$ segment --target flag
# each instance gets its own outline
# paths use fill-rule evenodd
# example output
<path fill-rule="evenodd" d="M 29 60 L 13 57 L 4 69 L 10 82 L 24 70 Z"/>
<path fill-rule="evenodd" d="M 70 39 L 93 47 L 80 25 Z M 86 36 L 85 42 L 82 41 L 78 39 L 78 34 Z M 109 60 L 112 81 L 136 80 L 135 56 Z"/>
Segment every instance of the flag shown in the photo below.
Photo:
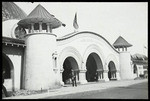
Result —
<path fill-rule="evenodd" d="M 79 27 L 77 23 L 77 14 L 76 12 L 74 20 L 73 25 L 75 29 L 78 29 Z"/>

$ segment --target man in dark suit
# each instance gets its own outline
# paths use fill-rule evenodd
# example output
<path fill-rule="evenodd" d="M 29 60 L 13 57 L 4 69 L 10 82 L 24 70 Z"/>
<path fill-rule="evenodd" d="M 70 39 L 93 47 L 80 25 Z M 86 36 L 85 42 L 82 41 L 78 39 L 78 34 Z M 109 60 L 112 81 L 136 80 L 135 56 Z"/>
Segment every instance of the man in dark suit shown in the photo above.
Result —
<path fill-rule="evenodd" d="M 76 76 L 74 71 L 72 70 L 71 71 L 72 75 L 71 76 L 72 84 L 73 88 L 75 86 L 77 86 L 76 80 Z"/>

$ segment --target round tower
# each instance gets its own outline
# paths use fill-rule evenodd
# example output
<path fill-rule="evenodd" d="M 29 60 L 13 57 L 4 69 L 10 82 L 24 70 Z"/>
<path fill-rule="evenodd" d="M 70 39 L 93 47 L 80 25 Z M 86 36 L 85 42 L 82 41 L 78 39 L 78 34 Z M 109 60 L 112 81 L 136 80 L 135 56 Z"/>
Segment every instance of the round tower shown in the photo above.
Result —
<path fill-rule="evenodd" d="M 121 79 L 133 79 L 133 76 L 131 62 L 131 57 L 130 52 L 127 51 L 127 47 L 131 47 L 132 45 L 126 41 L 123 37 L 119 36 L 119 38 L 114 42 L 113 46 L 118 49 L 118 50 L 120 53 L 119 57 L 120 67 L 120 73 Z"/>
<path fill-rule="evenodd" d="M 39 90 L 52 88 L 58 85 L 59 83 L 60 82 L 56 80 L 59 80 L 55 77 L 58 77 L 56 72 L 57 68 L 57 58 L 56 54 L 57 52 L 56 39 L 56 35 L 52 33 L 52 29 L 60 27 L 62 24 L 62 23 L 47 11 L 43 6 L 39 5 L 24 19 L 19 21 L 18 24 L 18 25 L 23 27 L 27 29 L 28 31 L 27 35 L 25 37 L 26 48 L 25 51 L 25 67 L 24 71 L 25 75 L 24 80 L 24 89 L 33 90 Z"/>

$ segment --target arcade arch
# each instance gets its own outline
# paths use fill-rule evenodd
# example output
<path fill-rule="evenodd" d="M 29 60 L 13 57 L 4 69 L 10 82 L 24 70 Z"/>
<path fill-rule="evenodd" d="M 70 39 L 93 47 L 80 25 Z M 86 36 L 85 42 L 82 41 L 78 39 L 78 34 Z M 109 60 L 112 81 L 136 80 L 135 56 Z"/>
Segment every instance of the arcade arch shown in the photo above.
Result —
<path fill-rule="evenodd" d="M 76 80 L 79 81 L 79 67 L 76 60 L 72 57 L 67 57 L 64 62 L 63 64 L 63 68 L 64 70 L 62 74 L 62 80 L 64 83 L 65 84 L 71 83 L 71 79 L 70 81 L 71 75 L 71 70 L 73 70 L 76 77 Z"/>
<path fill-rule="evenodd" d="M 116 67 L 114 62 L 112 61 L 110 61 L 108 65 L 108 76 L 109 80 L 116 80 Z"/>
<path fill-rule="evenodd" d="M 2 66 L 4 73 L 5 71 L 4 78 L 4 85 L 8 91 L 11 90 L 9 91 L 14 91 L 14 67 L 11 60 L 10 59 L 6 54 L 2 53 Z"/>
<path fill-rule="evenodd" d="M 87 70 L 86 75 L 86 79 L 88 82 L 97 81 L 99 79 L 103 79 L 103 65 L 101 60 L 99 56 L 97 55 L 99 54 L 97 54 L 93 52 L 93 53 L 90 54 L 87 59 L 86 64 L 86 68 Z"/>
<path fill-rule="evenodd" d="M 58 64 L 60 68 L 60 70 L 63 70 L 63 64 L 64 62 L 67 57 L 73 57 L 76 61 L 78 65 L 78 68 L 81 69 L 82 62 L 82 58 L 80 54 L 76 49 L 77 48 L 71 47 L 73 46 L 69 46 L 65 48 L 64 48 L 59 55 L 58 60 L 59 64 Z"/>

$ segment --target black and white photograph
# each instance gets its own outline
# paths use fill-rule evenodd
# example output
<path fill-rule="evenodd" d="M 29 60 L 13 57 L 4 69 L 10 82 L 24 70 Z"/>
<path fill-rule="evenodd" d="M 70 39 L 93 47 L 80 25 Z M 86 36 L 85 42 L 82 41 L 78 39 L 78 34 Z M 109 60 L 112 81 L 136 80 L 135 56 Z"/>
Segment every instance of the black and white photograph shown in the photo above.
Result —
<path fill-rule="evenodd" d="M 148 2 L 46 2 L 2 2 L 2 99 L 148 99 L 148 24 Z"/>

